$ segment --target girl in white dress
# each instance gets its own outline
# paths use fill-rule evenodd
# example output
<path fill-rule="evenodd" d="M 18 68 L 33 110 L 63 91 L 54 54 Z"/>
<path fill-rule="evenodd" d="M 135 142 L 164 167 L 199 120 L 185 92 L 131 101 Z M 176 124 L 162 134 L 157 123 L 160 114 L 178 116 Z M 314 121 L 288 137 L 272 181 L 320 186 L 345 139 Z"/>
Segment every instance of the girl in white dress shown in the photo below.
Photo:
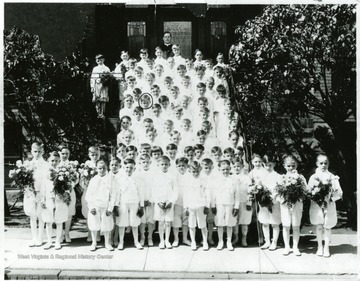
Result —
<path fill-rule="evenodd" d="M 69 207 L 54 191 L 54 182 L 50 178 L 50 174 L 52 170 L 57 170 L 60 159 L 60 154 L 55 151 L 51 153 L 48 160 L 51 166 L 50 167 L 47 178 L 43 182 L 43 192 L 41 200 L 43 209 L 42 216 L 43 221 L 46 223 L 47 243 L 45 244 L 44 249 L 49 249 L 52 245 L 52 227 L 53 223 L 56 223 L 56 232 L 55 249 L 57 250 L 61 249 L 61 243 L 62 229 L 63 223 L 67 221 L 68 217 Z"/>
<path fill-rule="evenodd" d="M 321 154 L 317 158 L 317 163 L 316 161 L 317 168 L 314 174 L 310 178 L 308 184 L 309 188 L 317 187 L 319 185 L 319 181 L 327 183 L 331 183 L 332 192 L 331 197 L 326 198 L 326 208 L 321 208 L 318 204 L 313 201 L 311 201 L 310 209 L 309 213 L 310 217 L 310 222 L 316 226 L 316 232 L 318 245 L 318 249 L 316 254 L 319 256 L 330 257 L 329 245 L 330 241 L 331 230 L 337 223 L 337 216 L 336 205 L 335 201 L 341 199 L 343 193 L 341 187 L 339 183 L 339 178 L 328 171 L 329 163 L 328 156 Z M 325 244 L 323 248 L 323 238 L 324 236 Z"/>

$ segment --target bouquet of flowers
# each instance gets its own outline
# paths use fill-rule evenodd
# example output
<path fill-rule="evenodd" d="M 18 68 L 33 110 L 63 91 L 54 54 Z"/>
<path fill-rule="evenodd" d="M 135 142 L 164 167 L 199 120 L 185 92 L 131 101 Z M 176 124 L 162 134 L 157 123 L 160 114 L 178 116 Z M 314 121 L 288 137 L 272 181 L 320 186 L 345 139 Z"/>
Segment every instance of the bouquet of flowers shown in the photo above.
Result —
<path fill-rule="evenodd" d="M 283 199 L 282 203 L 287 205 L 291 209 L 297 201 L 301 201 L 307 198 L 307 193 L 305 189 L 306 185 L 304 178 L 297 173 L 294 169 L 293 173 L 292 173 L 288 175 L 284 175 L 281 182 L 276 185 L 275 189 L 277 196 L 279 196 Z"/>
<path fill-rule="evenodd" d="M 52 170 L 50 175 L 50 179 L 54 182 L 54 192 L 62 201 L 68 205 L 70 204 L 71 200 L 70 191 L 71 193 L 72 187 L 72 182 L 74 182 L 77 180 L 77 176 L 76 169 L 70 164 L 66 165 L 58 166 L 58 170 Z"/>
<path fill-rule="evenodd" d="M 310 186 L 310 189 L 308 195 L 310 199 L 319 205 L 324 212 L 326 212 L 327 206 L 327 200 L 331 200 L 332 196 L 334 195 L 335 191 L 332 185 L 332 181 L 335 180 L 339 180 L 339 177 L 330 175 L 327 179 L 323 180 L 322 180 L 318 177 L 313 180 L 315 180 L 313 186 Z"/>
<path fill-rule="evenodd" d="M 111 84 L 113 80 L 115 80 L 114 76 L 110 73 L 105 72 L 101 74 L 100 75 L 100 81 L 104 88 L 105 87 L 109 87 Z"/>
<path fill-rule="evenodd" d="M 96 169 L 91 167 L 84 163 L 83 162 L 78 170 L 78 171 L 80 174 L 80 176 L 88 182 L 97 174 Z"/>
<path fill-rule="evenodd" d="M 257 201 L 261 207 L 267 207 L 270 212 L 272 212 L 273 203 L 272 194 L 270 190 L 263 186 L 261 182 L 257 182 L 253 179 L 252 178 L 252 182 L 249 187 L 248 194 L 248 202 L 252 202 Z"/>
<path fill-rule="evenodd" d="M 23 161 L 19 160 L 16 163 L 16 169 L 10 170 L 9 173 L 9 178 L 13 179 L 12 183 L 11 185 L 16 187 L 20 189 L 23 193 L 26 189 L 35 193 L 34 184 L 34 168 L 30 161 L 26 161 L 22 162 Z"/>

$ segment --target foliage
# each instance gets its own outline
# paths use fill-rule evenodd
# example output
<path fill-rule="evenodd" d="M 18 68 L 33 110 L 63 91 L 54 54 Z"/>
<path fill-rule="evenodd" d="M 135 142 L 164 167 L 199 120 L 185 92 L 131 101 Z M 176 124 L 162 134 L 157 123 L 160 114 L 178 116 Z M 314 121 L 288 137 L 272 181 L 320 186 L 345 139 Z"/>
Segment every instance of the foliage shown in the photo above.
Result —
<path fill-rule="evenodd" d="M 86 58 L 82 57 L 77 51 L 63 61 L 58 62 L 50 55 L 44 53 L 40 46 L 40 38 L 36 35 L 32 35 L 16 27 L 12 29 L 4 32 L 4 96 L 5 122 L 13 120 L 21 124 L 23 131 L 23 138 L 22 142 L 27 148 L 34 140 L 39 140 L 46 144 L 48 151 L 57 149 L 59 145 L 64 143 L 68 145 L 72 151 L 72 156 L 79 159 L 84 159 L 87 153 L 86 147 L 115 138 L 114 131 L 103 137 L 104 123 L 97 119 L 95 109 L 91 101 L 91 96 L 88 88 L 89 74 L 89 64 Z"/>
<path fill-rule="evenodd" d="M 337 162 L 341 163 L 345 168 L 346 162 L 341 152 L 343 144 L 340 140 L 344 135 L 344 122 L 351 116 L 355 116 L 356 85 L 355 58 L 356 52 L 355 5 L 268 5 L 261 15 L 237 28 L 238 40 L 229 50 L 230 64 L 234 73 L 233 99 L 240 114 L 241 127 L 248 149 L 261 153 L 271 150 L 279 155 L 285 152 L 295 154 L 304 165 L 310 167 L 314 166 L 314 155 L 320 150 L 322 145 L 304 141 L 307 136 L 303 124 L 307 117 L 317 116 L 329 125 L 335 144 Z M 328 83 L 331 75 L 331 85 Z"/>

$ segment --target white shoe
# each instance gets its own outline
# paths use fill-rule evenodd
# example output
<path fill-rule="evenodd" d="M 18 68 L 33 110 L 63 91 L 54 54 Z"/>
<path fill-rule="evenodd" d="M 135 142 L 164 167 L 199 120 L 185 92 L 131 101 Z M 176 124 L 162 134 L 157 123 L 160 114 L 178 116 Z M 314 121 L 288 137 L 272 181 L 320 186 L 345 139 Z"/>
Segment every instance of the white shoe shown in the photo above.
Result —
<path fill-rule="evenodd" d="M 234 249 L 232 244 L 231 241 L 227 241 L 227 248 L 229 251 L 233 251 Z"/>
<path fill-rule="evenodd" d="M 29 247 L 34 247 L 36 245 L 36 241 L 34 240 L 33 240 L 29 243 Z"/>
<path fill-rule="evenodd" d="M 145 245 L 145 238 L 141 238 L 141 240 L 139 242 L 142 247 Z"/>
<path fill-rule="evenodd" d="M 194 252 L 197 248 L 197 246 L 195 242 L 192 242 L 191 244 L 191 248 Z"/>
<path fill-rule="evenodd" d="M 154 246 L 153 240 L 150 238 L 148 238 L 148 245 L 149 247 Z"/>
<path fill-rule="evenodd" d="M 270 251 L 275 251 L 277 248 L 277 243 L 273 242 L 272 242 L 269 248 Z"/>
<path fill-rule="evenodd" d="M 271 245 L 270 242 L 266 241 L 268 242 L 264 242 L 266 243 L 262 245 L 261 248 L 262 249 L 268 249 L 270 246 Z"/>
<path fill-rule="evenodd" d="M 209 250 L 209 246 L 207 242 L 206 241 L 203 245 L 203 251 L 208 251 Z"/>
<path fill-rule="evenodd" d="M 288 256 L 290 253 L 290 248 L 285 248 L 283 252 L 284 257 L 285 256 Z"/>
<path fill-rule="evenodd" d="M 330 256 L 329 248 L 324 248 L 323 257 L 325 258 L 329 258 Z"/>
<path fill-rule="evenodd" d="M 174 240 L 174 242 L 172 244 L 173 247 L 178 247 L 179 245 L 179 240 Z"/>
<path fill-rule="evenodd" d="M 301 256 L 301 254 L 298 248 L 293 248 L 293 253 L 297 256 Z"/>
<path fill-rule="evenodd" d="M 55 250 L 60 250 L 62 248 L 60 243 L 58 242 L 56 242 L 55 245 Z"/>
<path fill-rule="evenodd" d="M 165 243 L 164 242 L 160 242 L 159 245 L 160 250 L 161 249 L 165 249 Z"/>
<path fill-rule="evenodd" d="M 172 249 L 172 246 L 170 242 L 168 240 L 167 242 L 166 240 L 165 245 L 167 249 Z"/>
<path fill-rule="evenodd" d="M 117 249 L 119 250 L 123 250 L 124 248 L 124 244 L 123 243 L 119 243 Z"/>
<path fill-rule="evenodd" d="M 219 242 L 217 246 L 217 250 L 222 250 L 224 246 L 224 242 L 223 241 L 219 241 Z"/>
<path fill-rule="evenodd" d="M 135 243 L 135 247 L 140 250 L 144 249 L 143 248 L 143 246 L 139 243 Z"/>
<path fill-rule="evenodd" d="M 324 249 L 321 247 L 320 249 L 319 247 L 316 253 L 317 256 L 323 256 Z"/>
<path fill-rule="evenodd" d="M 185 239 L 181 242 L 186 245 L 191 246 L 191 241 L 187 239 Z"/>
<path fill-rule="evenodd" d="M 43 242 L 42 239 L 37 239 L 35 243 L 35 246 L 39 247 L 37 246 L 42 246 Z"/>
<path fill-rule="evenodd" d="M 92 243 L 94 244 L 91 244 L 90 249 L 90 251 L 95 251 L 96 249 L 97 244 L 96 243 Z"/>
<path fill-rule="evenodd" d="M 52 242 L 47 242 L 44 247 L 45 250 L 47 250 L 51 248 L 52 244 Z"/>
<path fill-rule="evenodd" d="M 111 244 L 106 244 L 105 247 L 107 250 L 111 251 L 115 250 L 114 249 Z"/>

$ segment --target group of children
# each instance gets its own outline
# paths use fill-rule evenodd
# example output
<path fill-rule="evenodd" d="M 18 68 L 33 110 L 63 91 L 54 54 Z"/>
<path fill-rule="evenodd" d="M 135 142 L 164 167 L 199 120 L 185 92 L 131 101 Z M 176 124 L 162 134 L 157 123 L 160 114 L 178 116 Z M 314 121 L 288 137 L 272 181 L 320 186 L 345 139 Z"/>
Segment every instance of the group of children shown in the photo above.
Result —
<path fill-rule="evenodd" d="M 219 52 L 215 67 L 210 59 L 204 60 L 201 50 L 196 50 L 194 60 L 182 58 L 179 44 L 173 44 L 172 49 L 174 55 L 165 59 L 161 47 L 155 49 L 156 59 L 150 60 L 146 49 L 140 49 L 140 60 L 130 59 L 126 51 L 121 54 L 122 61 L 115 69 L 114 76 L 126 80 L 127 88 L 121 94 L 120 131 L 117 137 L 117 149 L 109 163 L 100 157 L 99 147 L 89 147 L 89 159 L 85 164 L 98 172 L 90 181 L 83 180 L 81 176 L 72 185 L 80 184 L 84 191 L 82 198 L 82 211 L 87 220 L 91 252 L 96 250 L 100 232 L 105 236 L 105 247 L 111 251 L 115 245 L 121 251 L 124 247 L 124 237 L 127 230 L 132 232 L 135 247 L 142 250 L 144 245 L 153 246 L 154 231 L 157 227 L 160 240 L 159 249 L 178 247 L 180 243 L 179 233 L 182 229 L 181 242 L 196 251 L 198 244 L 196 238 L 196 227 L 201 230 L 202 247 L 205 251 L 215 244 L 213 231 L 216 226 L 218 241 L 216 248 L 234 250 L 233 246 L 240 242 L 243 247 L 247 246 L 248 227 L 255 211 L 261 224 L 265 242 L 261 249 L 276 250 L 282 223 L 285 248 L 284 255 L 290 254 L 290 227 L 293 231 L 293 254 L 300 256 L 298 246 L 303 205 L 300 200 L 291 209 L 276 195 L 275 188 L 281 177 L 274 169 L 276 162 L 270 155 L 260 156 L 256 154 L 252 155 L 252 170 L 245 161 L 242 138 L 239 129 L 238 114 L 231 103 L 229 85 L 225 75 L 231 70 L 224 62 L 224 55 Z M 41 203 L 53 187 L 48 177 L 48 169 L 56 169 L 60 161 L 68 161 L 70 153 L 68 147 L 56 152 L 52 152 L 47 163 L 42 157 L 43 147 L 36 143 L 32 145 L 33 162 L 40 168 L 36 170 L 35 183 L 36 195 L 32 195 L 30 206 L 34 207 L 33 212 L 27 212 L 28 204 L 24 203 L 25 212 L 30 218 L 34 244 L 41 244 L 44 220 L 47 224 L 48 242 L 44 248 L 51 247 L 51 224 L 55 222 L 57 227 L 55 248 L 60 249 L 62 240 L 62 224 L 66 221 L 65 238 L 69 243 L 69 230 L 75 202 L 73 197 L 69 206 L 52 201 L 52 206 Z M 333 180 L 337 195 L 329 202 L 327 212 L 311 202 L 310 215 L 311 222 L 317 226 L 318 255 L 330 256 L 329 247 L 330 231 L 337 223 L 335 200 L 341 198 L 342 193 L 338 180 Z M 249 200 L 248 191 L 252 182 L 260 182 L 272 192 L 274 206 L 271 211 L 265 207 L 257 206 Z M 321 154 L 315 163 L 318 167 L 314 176 L 310 178 L 308 186 L 303 177 L 304 189 L 314 184 L 314 178 L 328 176 L 328 158 Z M 93 75 L 92 90 L 96 101 L 107 101 L 106 90 L 99 76 Z M 296 172 L 297 162 L 293 156 L 287 156 L 282 163 L 288 174 Z M 93 74 L 109 71 L 102 56 L 96 56 L 98 65 Z M 52 216 L 46 215 L 46 209 L 52 210 Z M 270 224 L 273 231 L 270 240 Z M 174 241 L 170 242 L 171 230 Z M 39 218 L 39 229 L 35 227 Z M 227 238 L 224 244 L 224 231 Z M 323 228 L 325 243 L 323 247 Z"/>
<path fill-rule="evenodd" d="M 293 232 L 293 243 L 292 250 L 295 255 L 300 256 L 298 246 L 303 205 L 300 199 L 290 208 L 276 193 L 275 186 L 281 181 L 280 176 L 274 169 L 276 162 L 269 154 L 262 157 L 254 153 L 251 161 L 253 168 L 249 173 L 245 170 L 243 160 L 238 156 L 218 160 L 207 158 L 197 161 L 187 157 L 178 157 L 173 164 L 171 158 L 165 155 L 155 156 L 150 149 L 143 149 L 139 155 L 129 150 L 124 157 L 121 146 L 109 163 L 100 157 L 100 149 L 94 146 L 89 148 L 89 159 L 85 164 L 96 170 L 96 175 L 85 185 L 81 175 L 70 184 L 73 188 L 78 182 L 83 188 L 83 213 L 87 220 L 87 225 L 90 232 L 91 251 L 96 251 L 99 232 L 105 236 L 105 248 L 112 251 L 114 245 L 120 250 L 124 250 L 124 238 L 126 229 L 130 226 L 136 248 L 142 249 L 146 241 L 149 247 L 153 246 L 154 231 L 157 223 L 160 249 L 176 247 L 180 244 L 179 230 L 182 229 L 182 243 L 190 246 L 193 251 L 199 246 L 196 240 L 196 227 L 201 230 L 203 250 L 208 250 L 214 243 L 214 226 L 216 226 L 218 242 L 216 248 L 220 251 L 225 245 L 231 252 L 240 240 L 243 247 L 247 247 L 247 229 L 252 220 L 253 211 L 257 213 L 257 220 L 261 223 L 265 241 L 261 249 L 276 250 L 281 223 L 283 227 L 284 255 L 290 254 L 290 227 Z M 31 161 L 36 168 L 34 174 L 34 188 L 36 192 L 25 192 L 24 201 L 24 209 L 30 220 L 33 239 L 31 246 L 42 246 L 42 234 L 46 223 L 47 242 L 43 248 L 48 249 L 52 246 L 52 224 L 56 224 L 56 232 L 55 249 L 61 249 L 63 226 L 74 213 L 75 198 L 71 198 L 70 204 L 66 204 L 53 195 L 54 185 L 49 176 L 49 172 L 58 168 L 60 162 L 68 161 L 70 151 L 66 146 L 57 151 L 51 152 L 47 162 L 42 157 L 44 151 L 43 146 L 38 143 L 33 143 L 31 152 L 34 157 Z M 315 202 L 311 202 L 310 211 L 310 222 L 316 226 L 318 246 L 317 255 L 326 257 L 330 256 L 329 246 L 331 229 L 337 222 L 335 201 L 341 198 L 342 194 L 338 179 L 333 177 L 334 196 L 328 202 L 327 211 L 322 210 Z M 252 181 L 259 182 L 271 191 L 274 204 L 271 211 L 265 207 L 256 206 L 249 201 L 248 192 Z M 300 175 L 305 189 L 315 185 L 317 181 L 333 176 L 328 170 L 329 162 L 325 155 L 319 155 L 316 162 L 317 168 L 315 174 L 309 178 L 309 183 Z M 286 156 L 283 162 L 287 174 L 296 173 L 297 161 L 293 156 Z M 65 228 L 65 238 L 70 242 L 69 229 Z M 270 224 L 272 228 L 272 241 L 270 237 Z M 224 229 L 226 233 L 226 244 L 224 244 Z M 169 242 L 172 229 L 173 241 Z"/>

